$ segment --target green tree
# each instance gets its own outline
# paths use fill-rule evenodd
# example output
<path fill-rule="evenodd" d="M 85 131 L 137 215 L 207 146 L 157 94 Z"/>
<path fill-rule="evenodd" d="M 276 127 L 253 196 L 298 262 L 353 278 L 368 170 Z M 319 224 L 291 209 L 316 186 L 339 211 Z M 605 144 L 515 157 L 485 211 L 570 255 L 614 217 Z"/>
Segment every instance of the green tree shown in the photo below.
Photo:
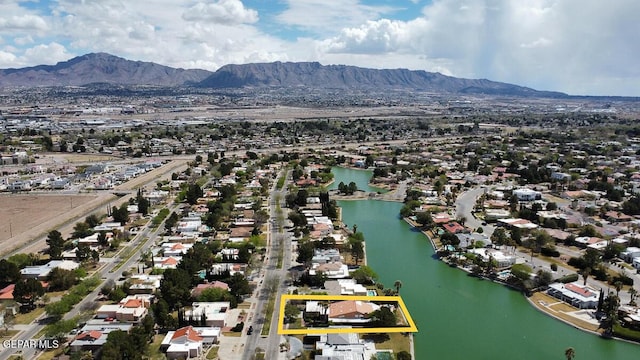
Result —
<path fill-rule="evenodd" d="M 244 275 L 240 273 L 234 273 L 227 281 L 230 289 L 230 293 L 240 302 L 243 296 L 251 293 L 252 289 L 248 281 Z"/>
<path fill-rule="evenodd" d="M 79 222 L 75 224 L 73 234 L 72 232 L 72 237 L 73 239 L 82 238 L 89 236 L 93 234 L 93 231 L 91 227 L 85 222 Z"/>
<path fill-rule="evenodd" d="M 49 247 L 48 252 L 51 258 L 52 259 L 57 260 L 62 258 L 62 254 L 65 242 L 60 232 L 56 230 L 52 230 L 47 237 L 46 242 Z"/>
<path fill-rule="evenodd" d="M 161 296 L 171 307 L 171 309 L 177 309 L 189 303 L 190 303 L 191 296 L 190 292 L 194 277 L 182 269 L 167 269 L 163 274 L 163 278 L 160 285 L 160 292 Z"/>
<path fill-rule="evenodd" d="M 89 245 L 87 244 L 78 244 L 76 251 L 76 257 L 80 262 L 84 262 L 88 261 L 91 257 L 91 249 Z"/>
<path fill-rule="evenodd" d="M 399 292 L 403 284 L 402 283 L 400 280 L 396 280 L 394 283 L 394 287 L 396 291 L 397 294 L 399 294 Z"/>
<path fill-rule="evenodd" d="M 300 309 L 298 309 L 298 307 L 294 305 L 289 302 L 288 301 L 285 305 L 284 315 L 285 319 L 285 323 L 289 323 L 294 322 L 297 317 L 298 317 L 300 313 Z"/>
<path fill-rule="evenodd" d="M 350 236 L 348 242 L 350 250 L 350 252 L 353 258 L 356 265 L 359 263 L 360 259 L 364 258 L 364 240 L 361 238 L 357 236 Z M 358 234 L 363 234 L 361 233 L 355 233 Z"/>
<path fill-rule="evenodd" d="M 305 267 L 309 267 L 311 263 L 314 253 L 315 248 L 313 242 L 306 240 L 302 240 L 298 246 L 298 255 L 296 261 L 305 265 Z"/>
<path fill-rule="evenodd" d="M 41 284 L 38 280 L 31 278 L 27 279 L 16 282 L 14 289 L 13 295 L 16 302 L 30 309 L 34 308 L 34 304 L 40 297 L 44 295 L 45 291 Z"/>
<path fill-rule="evenodd" d="M 35 264 L 39 259 L 39 255 L 34 253 L 24 254 L 26 253 L 19 253 L 11 256 L 6 260 L 16 265 L 20 269 L 21 269 L 27 266 L 31 266 Z"/>
<path fill-rule="evenodd" d="M 137 347 L 134 341 L 134 336 L 120 330 L 116 330 L 109 333 L 107 337 L 107 340 L 102 347 L 102 359 L 119 360 L 142 360 L 142 353 L 141 348 Z"/>
<path fill-rule="evenodd" d="M 100 223 L 100 219 L 97 215 L 93 214 L 86 216 L 84 223 L 85 222 L 90 228 L 93 228 L 99 225 Z"/>
<path fill-rule="evenodd" d="M 138 211 L 140 213 L 143 215 L 147 215 L 150 207 L 150 201 L 144 197 L 141 189 L 139 189 L 138 192 L 136 200 L 137 201 Z"/>
<path fill-rule="evenodd" d="M 71 270 L 68 270 L 56 267 L 57 268 L 52 269 L 48 277 L 49 286 L 51 290 L 60 291 L 67 290 L 77 283 L 78 279 L 76 272 Z"/>
<path fill-rule="evenodd" d="M 505 229 L 501 227 L 497 227 L 491 236 L 491 240 L 495 245 L 499 245 L 499 246 L 507 244 L 508 240 L 508 238 Z"/>
<path fill-rule="evenodd" d="M 129 220 L 129 212 L 127 208 L 128 207 L 127 203 L 123 203 L 119 208 L 114 206 L 112 209 L 112 214 L 111 214 L 115 222 L 119 222 L 121 225 L 125 225 Z"/>
<path fill-rule="evenodd" d="M 431 212 L 427 211 L 423 211 L 425 212 L 420 212 L 416 213 L 416 221 L 420 224 L 425 228 L 430 229 L 434 227 L 435 225 Z"/>
<path fill-rule="evenodd" d="M 197 184 L 193 183 L 188 186 L 185 196 L 186 202 L 194 206 L 197 202 L 197 200 L 203 196 L 203 191 L 201 187 Z"/>
<path fill-rule="evenodd" d="M 605 335 L 610 336 L 613 334 L 613 330 L 615 326 L 619 323 L 618 314 L 618 309 L 620 304 L 617 296 L 610 292 L 608 296 L 604 299 L 603 306 L 604 317 L 601 323 L 601 327 L 605 329 Z"/>
<path fill-rule="evenodd" d="M 21 279 L 21 275 L 19 267 L 15 264 L 3 258 L 0 262 L 0 288 L 3 288 L 9 284 L 15 283 L 17 281 Z"/>
<path fill-rule="evenodd" d="M 369 315 L 370 321 L 370 326 L 375 327 L 391 327 L 396 326 L 397 322 L 396 316 L 387 306 L 383 306 L 378 310 L 374 311 Z"/>
<path fill-rule="evenodd" d="M 408 352 L 403 350 L 403 351 L 398 352 L 396 359 L 399 360 L 412 360 L 411 354 Z"/>
<path fill-rule="evenodd" d="M 574 348 L 570 347 L 566 349 L 564 353 L 567 360 L 571 360 L 574 359 L 575 355 L 575 351 Z"/>
<path fill-rule="evenodd" d="M 214 302 L 227 301 L 231 303 L 233 308 L 233 304 L 237 302 L 236 301 L 235 297 L 227 290 L 219 288 L 207 288 L 201 292 L 201 293 L 197 298 L 198 301 L 203 302 Z"/>
<path fill-rule="evenodd" d="M 362 265 L 356 270 L 352 273 L 353 280 L 354 278 L 358 284 L 372 284 L 378 280 L 378 275 L 370 267 L 365 265 Z"/>

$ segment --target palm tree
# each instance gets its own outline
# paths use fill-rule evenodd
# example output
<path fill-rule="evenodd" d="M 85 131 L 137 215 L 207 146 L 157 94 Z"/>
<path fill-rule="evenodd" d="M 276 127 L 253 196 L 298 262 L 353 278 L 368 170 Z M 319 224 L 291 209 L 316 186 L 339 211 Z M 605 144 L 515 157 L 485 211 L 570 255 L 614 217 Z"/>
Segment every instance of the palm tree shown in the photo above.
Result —
<path fill-rule="evenodd" d="M 564 353 L 567 360 L 572 360 L 575 356 L 575 352 L 574 348 L 570 347 L 566 349 Z"/>
<path fill-rule="evenodd" d="M 396 290 L 396 293 L 400 294 L 399 293 L 400 289 L 402 286 L 402 282 L 400 280 L 396 280 L 394 283 L 394 286 Z"/>
<path fill-rule="evenodd" d="M 630 287 L 628 291 L 628 292 L 630 295 L 630 300 L 629 305 L 633 305 L 632 306 L 636 305 L 636 299 L 638 294 L 637 290 L 633 287 Z"/>
<path fill-rule="evenodd" d="M 592 269 L 590 267 L 586 267 L 586 268 L 582 270 L 581 274 L 583 277 L 583 286 L 586 286 L 587 282 L 587 280 L 590 274 Z"/>
<path fill-rule="evenodd" d="M 620 297 L 619 296 L 620 289 L 621 291 L 623 287 L 623 283 L 620 281 L 616 281 L 614 284 L 616 291 L 616 296 Z"/>

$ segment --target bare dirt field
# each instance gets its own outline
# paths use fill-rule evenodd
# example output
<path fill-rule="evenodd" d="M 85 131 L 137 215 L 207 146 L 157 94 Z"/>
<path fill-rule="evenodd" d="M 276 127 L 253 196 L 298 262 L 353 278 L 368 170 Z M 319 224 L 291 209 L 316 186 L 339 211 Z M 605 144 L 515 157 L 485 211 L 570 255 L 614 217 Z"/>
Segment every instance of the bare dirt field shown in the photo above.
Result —
<path fill-rule="evenodd" d="M 8 242 L 14 242 L 12 238 L 17 238 L 21 235 L 61 215 L 96 199 L 98 195 L 91 195 L 27 194 L 1 194 L 0 199 L 0 251 L 5 249 Z"/>
<path fill-rule="evenodd" d="M 0 194 L 0 255 L 5 255 L 28 244 L 29 246 L 21 249 L 21 252 L 37 252 L 46 246 L 42 240 L 48 232 L 55 229 L 61 232 L 64 238 L 72 232 L 73 225 L 95 211 L 104 214 L 108 206 L 118 206 L 136 193 L 133 189 L 149 184 L 153 185 L 156 180 L 170 178 L 171 171 L 183 171 L 186 166 L 186 160 L 174 160 L 163 166 L 145 174 L 117 187 L 117 190 L 131 191 L 130 195 L 119 197 L 110 192 L 101 192 L 90 194 L 53 194 L 40 193 L 18 194 Z"/>

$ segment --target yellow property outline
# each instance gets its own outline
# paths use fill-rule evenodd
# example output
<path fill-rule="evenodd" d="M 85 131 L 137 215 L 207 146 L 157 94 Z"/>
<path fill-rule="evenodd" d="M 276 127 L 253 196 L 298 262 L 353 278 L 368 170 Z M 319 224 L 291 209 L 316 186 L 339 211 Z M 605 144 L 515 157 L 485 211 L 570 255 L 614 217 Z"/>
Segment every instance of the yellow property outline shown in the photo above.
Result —
<path fill-rule="evenodd" d="M 278 320 L 278 326 L 277 333 L 283 335 L 325 334 L 346 333 L 388 333 L 411 332 L 419 332 L 403 301 L 400 296 L 362 296 L 340 295 L 290 295 L 286 294 L 281 296 Z M 371 328 L 364 327 L 316 328 L 292 329 L 284 329 L 284 321 L 285 305 L 290 300 L 303 300 L 340 301 L 349 300 L 377 302 L 396 302 L 399 306 L 405 319 L 409 325 L 397 327 Z"/>

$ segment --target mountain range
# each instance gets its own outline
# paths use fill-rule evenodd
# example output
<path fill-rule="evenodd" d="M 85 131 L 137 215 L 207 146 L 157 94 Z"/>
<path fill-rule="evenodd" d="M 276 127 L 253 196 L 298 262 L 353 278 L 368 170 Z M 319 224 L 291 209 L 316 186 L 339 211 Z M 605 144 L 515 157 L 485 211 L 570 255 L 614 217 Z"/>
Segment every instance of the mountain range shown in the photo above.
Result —
<path fill-rule="evenodd" d="M 204 70 L 172 68 L 151 62 L 133 61 L 104 53 L 91 53 L 52 65 L 42 65 L 31 67 L 0 70 L 0 87 L 80 86 L 95 83 L 103 83 L 118 85 L 192 86 L 204 88 L 308 87 L 334 89 L 373 90 L 398 89 L 459 94 L 485 94 L 536 97 L 563 97 L 567 95 L 559 92 L 539 91 L 525 87 L 482 79 L 466 79 L 453 77 L 431 72 L 402 69 L 372 69 L 342 65 L 322 65 L 317 62 L 286 62 L 258 63 L 239 65 L 226 65 L 213 72 Z"/>

